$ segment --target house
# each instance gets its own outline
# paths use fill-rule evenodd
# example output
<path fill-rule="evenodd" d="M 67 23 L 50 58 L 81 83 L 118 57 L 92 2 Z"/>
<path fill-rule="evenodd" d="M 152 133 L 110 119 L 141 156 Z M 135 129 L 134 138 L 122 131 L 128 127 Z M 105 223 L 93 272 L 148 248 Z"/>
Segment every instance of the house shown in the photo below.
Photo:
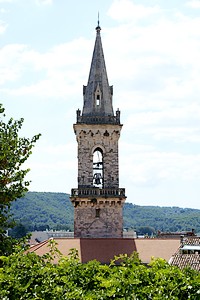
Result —
<path fill-rule="evenodd" d="M 195 236 L 192 236 L 188 237 L 183 237 L 180 244 L 178 249 L 172 257 L 170 258 L 169 263 L 172 265 L 177 266 L 181 269 L 188 267 L 192 268 L 192 269 L 200 271 L 200 237 Z"/>

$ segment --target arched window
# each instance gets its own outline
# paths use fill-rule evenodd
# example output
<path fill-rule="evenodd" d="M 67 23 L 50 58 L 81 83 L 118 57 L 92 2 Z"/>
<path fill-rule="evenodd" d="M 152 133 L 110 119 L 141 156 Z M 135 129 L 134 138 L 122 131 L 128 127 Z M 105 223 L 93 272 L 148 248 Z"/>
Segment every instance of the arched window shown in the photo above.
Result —
<path fill-rule="evenodd" d="M 100 95 L 98 93 L 96 96 L 96 105 L 99 106 L 100 104 Z"/>
<path fill-rule="evenodd" d="M 103 153 L 101 148 L 96 148 L 93 153 L 93 185 L 96 187 L 102 188 L 103 186 Z"/>
<path fill-rule="evenodd" d="M 100 104 L 101 98 L 101 92 L 100 88 L 99 83 L 98 83 L 95 93 L 95 103 L 97 107 L 100 106 L 101 102 Z"/>

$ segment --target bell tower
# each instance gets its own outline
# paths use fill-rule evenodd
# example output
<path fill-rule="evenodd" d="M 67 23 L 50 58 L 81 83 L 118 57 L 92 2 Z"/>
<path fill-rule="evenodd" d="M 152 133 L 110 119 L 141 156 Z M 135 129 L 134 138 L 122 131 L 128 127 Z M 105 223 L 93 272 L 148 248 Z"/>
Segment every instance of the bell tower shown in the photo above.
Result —
<path fill-rule="evenodd" d="M 70 198 L 74 206 L 74 236 L 81 238 L 121 238 L 123 234 L 123 219 L 122 210 L 126 197 L 124 188 L 119 188 L 118 151 L 118 142 L 122 125 L 120 122 L 120 112 L 118 109 L 114 115 L 112 103 L 113 87 L 109 86 L 100 33 L 101 29 L 98 22 L 96 29 L 96 38 L 87 86 L 83 86 L 83 98 L 84 100 L 82 113 L 78 108 L 76 122 L 73 126 L 78 145 L 78 188 L 72 189 Z"/>

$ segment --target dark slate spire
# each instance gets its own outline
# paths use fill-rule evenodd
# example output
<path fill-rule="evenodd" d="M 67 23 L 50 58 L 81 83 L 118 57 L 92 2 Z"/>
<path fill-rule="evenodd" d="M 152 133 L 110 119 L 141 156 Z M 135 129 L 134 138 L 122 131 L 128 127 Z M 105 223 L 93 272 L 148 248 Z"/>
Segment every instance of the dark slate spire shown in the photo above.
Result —
<path fill-rule="evenodd" d="M 104 57 L 102 45 L 100 32 L 101 28 L 99 24 L 99 18 L 98 23 L 96 29 L 96 38 L 90 70 L 87 86 L 83 86 L 83 90 L 84 102 L 82 116 L 80 110 L 77 111 L 77 122 L 86 123 L 119 123 L 119 111 L 117 112 L 117 116 L 115 117 L 113 112 L 112 101 L 113 87 L 109 85 Z M 96 122 L 93 122 L 95 118 Z"/>

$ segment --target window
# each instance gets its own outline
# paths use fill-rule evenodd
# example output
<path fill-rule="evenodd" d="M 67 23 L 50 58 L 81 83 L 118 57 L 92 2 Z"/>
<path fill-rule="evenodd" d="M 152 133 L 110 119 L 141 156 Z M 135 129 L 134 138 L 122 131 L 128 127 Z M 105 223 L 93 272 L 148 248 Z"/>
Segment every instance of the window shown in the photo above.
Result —
<path fill-rule="evenodd" d="M 101 90 L 98 82 L 94 95 L 95 104 L 98 108 L 101 104 L 101 95 L 102 97 Z"/>
<path fill-rule="evenodd" d="M 96 105 L 99 106 L 100 104 L 100 95 L 98 93 L 96 96 Z"/>
<path fill-rule="evenodd" d="M 100 209 L 98 207 L 96 210 L 96 218 L 99 218 L 100 216 Z"/>
<path fill-rule="evenodd" d="M 103 187 L 103 154 L 101 149 L 100 148 L 96 148 L 93 154 L 93 186 L 101 188 Z"/>

